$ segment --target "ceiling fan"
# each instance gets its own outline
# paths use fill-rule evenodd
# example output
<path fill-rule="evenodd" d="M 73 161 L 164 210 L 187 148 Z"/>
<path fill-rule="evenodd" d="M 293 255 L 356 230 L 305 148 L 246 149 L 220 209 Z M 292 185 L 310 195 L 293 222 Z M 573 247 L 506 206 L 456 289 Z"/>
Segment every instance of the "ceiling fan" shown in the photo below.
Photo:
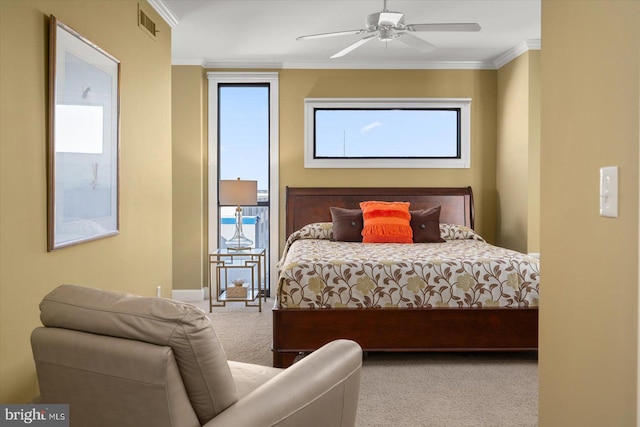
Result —
<path fill-rule="evenodd" d="M 387 42 L 397 40 L 422 52 L 427 52 L 436 48 L 436 46 L 412 34 L 414 32 L 473 32 L 480 31 L 481 27 L 476 23 L 442 23 L 420 24 L 404 24 L 404 13 L 389 11 L 387 7 L 387 0 L 383 0 L 383 11 L 368 15 L 365 22 L 367 28 L 301 36 L 295 40 L 303 40 L 348 35 L 368 34 L 366 36 L 333 55 L 330 59 L 341 57 L 370 41 L 376 37 L 381 41 Z"/>

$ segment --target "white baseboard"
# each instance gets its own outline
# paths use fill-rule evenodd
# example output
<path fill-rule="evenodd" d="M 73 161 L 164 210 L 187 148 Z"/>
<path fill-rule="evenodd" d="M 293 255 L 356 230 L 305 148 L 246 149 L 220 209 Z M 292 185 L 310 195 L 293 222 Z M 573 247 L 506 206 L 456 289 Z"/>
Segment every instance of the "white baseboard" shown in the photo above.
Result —
<path fill-rule="evenodd" d="M 194 302 L 203 301 L 205 294 L 204 289 L 189 289 L 185 290 L 172 290 L 172 299 L 183 302 Z"/>

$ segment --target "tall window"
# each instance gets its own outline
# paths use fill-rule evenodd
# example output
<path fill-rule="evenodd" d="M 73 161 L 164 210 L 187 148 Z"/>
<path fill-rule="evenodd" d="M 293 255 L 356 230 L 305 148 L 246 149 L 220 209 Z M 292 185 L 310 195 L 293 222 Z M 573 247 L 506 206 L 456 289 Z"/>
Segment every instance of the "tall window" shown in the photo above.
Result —
<path fill-rule="evenodd" d="M 244 180 L 257 181 L 257 206 L 243 206 L 243 229 L 246 236 L 253 241 L 253 247 L 268 248 L 269 244 L 269 86 L 265 84 L 219 84 L 218 89 L 218 166 L 219 180 L 234 180 L 238 178 Z M 219 247 L 224 248 L 235 230 L 235 207 L 220 206 Z"/>
<path fill-rule="evenodd" d="M 208 72 L 208 237 L 207 244 L 209 253 L 227 247 L 226 242 L 234 235 L 236 222 L 235 207 L 220 206 L 220 181 L 239 179 L 257 182 L 256 204 L 242 207 L 242 233 L 253 242 L 251 246 L 266 249 L 266 275 L 262 276 L 264 283 L 263 289 L 272 292 L 275 279 L 270 272 L 274 271 L 278 256 L 278 97 L 278 72 Z M 236 247 L 240 240 L 236 244 L 230 243 L 230 247 Z"/>

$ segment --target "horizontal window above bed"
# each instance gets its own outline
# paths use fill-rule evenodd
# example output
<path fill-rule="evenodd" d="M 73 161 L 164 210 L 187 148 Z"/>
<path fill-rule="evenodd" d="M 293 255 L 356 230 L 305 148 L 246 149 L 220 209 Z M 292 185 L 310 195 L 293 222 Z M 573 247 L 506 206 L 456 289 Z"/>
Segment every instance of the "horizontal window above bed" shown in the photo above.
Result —
<path fill-rule="evenodd" d="M 305 167 L 310 168 L 470 168 L 470 99 L 457 98 L 452 99 L 412 98 L 399 99 L 353 98 L 307 98 L 305 102 Z"/>

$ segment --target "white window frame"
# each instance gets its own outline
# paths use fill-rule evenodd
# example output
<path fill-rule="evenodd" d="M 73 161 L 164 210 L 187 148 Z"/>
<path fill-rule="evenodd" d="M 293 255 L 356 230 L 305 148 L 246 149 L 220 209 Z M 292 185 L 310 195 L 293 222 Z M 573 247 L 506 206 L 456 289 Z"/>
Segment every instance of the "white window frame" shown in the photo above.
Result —
<path fill-rule="evenodd" d="M 219 225 L 218 210 L 218 174 L 212 172 L 217 170 L 218 164 L 218 85 L 228 83 L 267 83 L 271 86 L 269 92 L 270 118 L 269 127 L 270 137 L 270 178 L 269 198 L 270 220 L 269 236 L 270 251 L 268 263 L 270 268 L 269 272 L 271 297 L 275 297 L 277 279 L 276 264 L 279 258 L 279 185 L 278 181 L 279 173 L 278 167 L 279 157 L 279 74 L 275 72 L 208 72 L 208 174 L 208 207 L 209 211 L 208 234 L 208 249 L 210 254 L 218 248 L 218 229 Z"/>
<path fill-rule="evenodd" d="M 306 98 L 304 102 L 305 114 L 305 131 L 304 164 L 305 168 L 470 168 L 470 112 L 471 98 Z M 408 158 L 373 158 L 369 159 L 335 158 L 314 158 L 314 110 L 319 108 L 370 109 L 391 108 L 425 108 L 460 109 L 461 114 L 460 145 L 460 158 L 453 159 L 447 158 L 412 159 Z"/>

